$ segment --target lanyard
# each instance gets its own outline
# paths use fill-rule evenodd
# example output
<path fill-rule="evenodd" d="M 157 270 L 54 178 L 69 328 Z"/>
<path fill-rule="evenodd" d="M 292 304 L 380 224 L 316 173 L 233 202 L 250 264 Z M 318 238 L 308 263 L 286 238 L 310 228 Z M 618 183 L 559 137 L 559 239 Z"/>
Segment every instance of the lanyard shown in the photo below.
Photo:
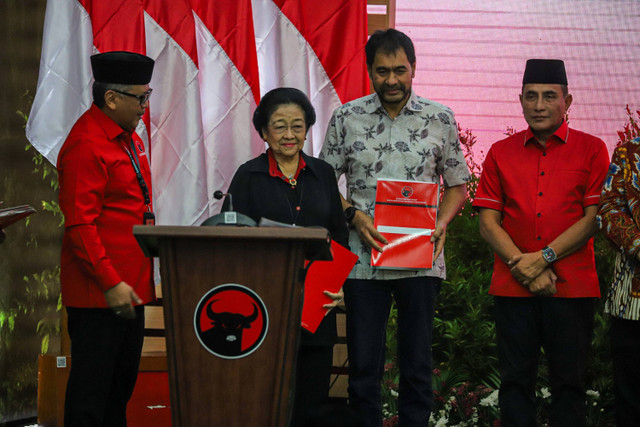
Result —
<path fill-rule="evenodd" d="M 133 140 L 131 138 L 130 145 L 130 149 L 125 146 L 125 150 L 130 159 L 139 184 L 144 198 L 144 203 L 146 204 L 148 213 L 151 212 L 151 202 L 149 193 L 148 188 L 144 179 L 142 175 L 140 167 L 137 158 L 137 154 Z M 133 155 L 132 152 L 136 152 L 136 156 Z"/>

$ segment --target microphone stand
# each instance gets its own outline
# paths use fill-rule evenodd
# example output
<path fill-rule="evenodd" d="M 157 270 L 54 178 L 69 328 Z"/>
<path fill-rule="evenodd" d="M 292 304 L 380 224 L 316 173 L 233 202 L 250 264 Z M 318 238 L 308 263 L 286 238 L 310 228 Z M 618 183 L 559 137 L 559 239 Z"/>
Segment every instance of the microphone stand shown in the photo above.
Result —
<path fill-rule="evenodd" d="M 219 200 L 223 197 L 228 197 L 229 201 L 229 205 L 228 210 L 219 213 L 209 218 L 202 223 L 201 226 L 234 226 L 257 227 L 257 225 L 255 221 L 246 215 L 233 211 L 232 194 L 230 193 L 223 193 L 219 190 L 214 192 L 214 198 Z"/>

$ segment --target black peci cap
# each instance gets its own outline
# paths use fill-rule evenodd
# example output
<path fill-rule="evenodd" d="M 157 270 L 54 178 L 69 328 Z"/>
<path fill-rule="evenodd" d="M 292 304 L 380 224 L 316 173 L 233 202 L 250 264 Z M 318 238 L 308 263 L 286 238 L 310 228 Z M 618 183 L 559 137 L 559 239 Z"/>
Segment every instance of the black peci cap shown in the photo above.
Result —
<path fill-rule="evenodd" d="M 99 82 L 106 83 L 133 85 L 144 85 L 150 83 L 154 65 L 154 61 L 147 56 L 135 53 L 123 51 L 112 51 L 91 56 L 91 62 L 94 79 Z"/>
<path fill-rule="evenodd" d="M 555 84 L 568 85 L 564 62 L 562 60 L 552 59 L 528 59 L 526 65 L 523 78 L 523 86 L 530 83 Z"/>

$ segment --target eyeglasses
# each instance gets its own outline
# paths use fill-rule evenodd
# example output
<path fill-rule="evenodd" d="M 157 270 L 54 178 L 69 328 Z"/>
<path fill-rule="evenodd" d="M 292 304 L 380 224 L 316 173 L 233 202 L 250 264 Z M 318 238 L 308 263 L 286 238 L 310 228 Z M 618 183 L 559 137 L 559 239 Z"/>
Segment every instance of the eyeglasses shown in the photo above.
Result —
<path fill-rule="evenodd" d="M 148 101 L 153 89 L 150 89 L 141 95 L 137 95 L 122 91 L 121 91 L 114 89 L 110 89 L 117 93 L 131 97 L 135 98 L 139 101 L 140 105 L 141 106 L 142 106 Z"/>
<path fill-rule="evenodd" d="M 274 134 L 278 135 L 282 135 L 283 134 L 289 129 L 295 134 L 301 134 L 305 132 L 305 125 L 300 124 L 296 124 L 294 125 L 277 125 L 273 126 L 273 125 L 269 126 Z"/>

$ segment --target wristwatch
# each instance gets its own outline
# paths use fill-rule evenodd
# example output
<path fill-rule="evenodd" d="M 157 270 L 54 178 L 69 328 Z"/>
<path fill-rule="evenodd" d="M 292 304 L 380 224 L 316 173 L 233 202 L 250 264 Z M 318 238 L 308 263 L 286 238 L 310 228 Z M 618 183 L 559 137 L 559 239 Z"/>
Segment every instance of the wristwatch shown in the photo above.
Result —
<path fill-rule="evenodd" d="M 344 210 L 345 217 L 347 222 L 350 224 L 354 218 L 356 213 L 357 208 L 353 207 L 355 206 L 351 206 Z"/>
<path fill-rule="evenodd" d="M 542 249 L 542 255 L 545 261 L 549 263 L 550 264 L 554 262 L 557 258 L 557 254 L 555 252 L 551 247 L 547 246 L 546 247 Z"/>

